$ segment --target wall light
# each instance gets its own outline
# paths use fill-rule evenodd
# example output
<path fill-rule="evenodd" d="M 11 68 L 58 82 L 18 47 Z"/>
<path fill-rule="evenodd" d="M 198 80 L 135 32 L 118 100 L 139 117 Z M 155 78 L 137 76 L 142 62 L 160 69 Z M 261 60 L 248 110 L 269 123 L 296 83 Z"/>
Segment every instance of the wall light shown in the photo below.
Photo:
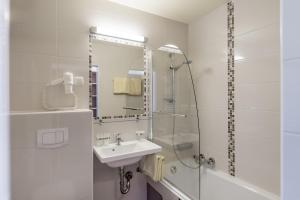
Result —
<path fill-rule="evenodd" d="M 182 54 L 183 54 L 181 50 L 175 45 L 171 44 L 167 44 L 167 45 L 162 46 L 159 48 L 157 49 L 159 50 L 171 53 Z"/>
<path fill-rule="evenodd" d="M 105 29 L 101 29 L 98 27 L 94 26 L 90 28 L 90 32 L 92 33 L 115 38 L 126 40 L 137 42 L 144 43 L 146 42 L 146 38 L 144 36 L 134 35 L 128 34 L 121 31 L 118 32 L 116 31 Z"/>

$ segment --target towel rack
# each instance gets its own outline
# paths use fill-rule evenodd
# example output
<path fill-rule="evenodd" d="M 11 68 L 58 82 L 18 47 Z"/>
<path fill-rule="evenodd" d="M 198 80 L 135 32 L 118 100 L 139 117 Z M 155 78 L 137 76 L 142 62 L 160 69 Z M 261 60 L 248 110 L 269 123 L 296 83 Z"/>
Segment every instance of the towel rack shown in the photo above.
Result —
<path fill-rule="evenodd" d="M 123 107 L 123 109 L 130 110 L 144 110 L 144 108 L 132 107 Z"/>
<path fill-rule="evenodd" d="M 177 113 L 165 112 L 160 111 L 156 112 L 152 112 L 158 114 L 170 115 L 176 117 L 182 117 L 186 118 L 188 116 L 185 114 L 181 114 Z"/>

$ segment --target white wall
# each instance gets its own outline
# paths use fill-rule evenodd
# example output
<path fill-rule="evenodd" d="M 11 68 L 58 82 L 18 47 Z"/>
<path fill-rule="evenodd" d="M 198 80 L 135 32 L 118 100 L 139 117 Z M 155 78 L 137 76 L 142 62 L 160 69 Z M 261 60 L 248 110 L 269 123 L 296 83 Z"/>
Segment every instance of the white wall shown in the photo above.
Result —
<path fill-rule="evenodd" d="M 9 181 L 9 137 L 9 119 L 8 115 L 9 103 L 9 88 L 8 79 L 9 75 L 8 70 L 9 70 L 8 61 L 8 56 L 9 42 L 8 38 L 9 26 L 8 27 L 9 19 L 9 0 L 0 0 L 0 14 L 1 12 L 0 19 L 0 131 L 0 164 L 1 162 L 0 169 L 0 199 L 6 200 L 10 200 Z"/>
<path fill-rule="evenodd" d="M 279 0 L 257 0 L 253 1 L 245 0 L 234 0 L 235 10 L 235 54 L 236 58 L 235 71 L 235 87 L 236 155 L 236 176 L 276 194 L 280 194 L 280 84 L 280 54 L 279 31 Z M 193 63 L 193 69 L 196 79 L 200 113 L 201 141 L 201 151 L 208 156 L 216 158 L 217 168 L 226 172 L 228 168 L 227 157 L 227 74 L 227 6 L 223 5 L 213 11 L 190 24 L 189 29 L 189 53 Z"/>
<path fill-rule="evenodd" d="M 300 43 L 299 36 L 300 32 L 299 25 L 299 12 L 300 2 L 291 0 L 281 0 L 281 20 L 282 42 L 282 101 L 283 99 L 282 108 L 282 185 L 282 200 L 298 200 L 300 195 L 299 187 L 300 173 L 299 174 L 300 164 L 299 160 L 300 150 L 300 128 L 299 124 L 300 114 L 299 104 L 300 100 L 300 91 L 299 87 L 300 81 L 299 77 L 300 71 Z"/>
<path fill-rule="evenodd" d="M 227 10 L 226 5 L 222 5 L 208 14 L 189 24 L 189 56 L 192 61 L 192 69 L 195 81 L 197 98 L 198 102 L 200 122 L 200 143 L 201 153 L 208 157 L 215 157 L 217 164 L 217 168 L 227 172 L 227 91 L 227 56 L 226 51 L 227 45 L 226 41 L 227 35 Z M 197 125 L 195 120 L 193 127 L 196 131 Z"/>
<path fill-rule="evenodd" d="M 11 159 L 12 199 L 17 200 L 38 200 L 42 199 L 47 200 L 93 200 L 93 163 L 91 111 L 85 110 L 57 112 L 23 113 L 15 113 L 11 114 Z M 69 138 L 67 145 L 57 148 L 46 149 L 37 147 L 37 131 L 41 129 L 51 129 L 53 128 L 68 128 Z"/>
<path fill-rule="evenodd" d="M 235 34 L 236 56 L 241 56 L 246 59 L 236 61 L 236 158 L 237 176 L 254 184 L 278 195 L 280 194 L 280 37 L 279 18 L 280 14 L 279 7 L 279 0 L 263 0 L 251 1 L 250 6 L 248 0 L 235 0 L 235 19 L 236 25 Z M 252 14 L 255 10 L 255 15 Z"/>
<path fill-rule="evenodd" d="M 89 52 L 88 37 L 89 27 L 98 25 L 102 28 L 116 29 L 125 32 L 130 32 L 137 35 L 145 35 L 149 40 L 148 45 L 155 49 L 164 44 L 169 43 L 174 43 L 186 50 L 187 34 L 187 25 L 150 14 L 145 13 L 103 0 L 87 0 L 83 1 L 61 0 L 30 0 L 26 1 L 18 0 L 12 0 L 11 5 L 11 68 L 11 110 L 41 110 L 41 92 L 44 85 L 52 79 L 60 77 L 64 71 L 73 71 L 74 73 L 85 77 L 86 83 L 83 87 L 75 89 L 79 97 L 79 108 L 88 108 L 88 56 Z M 61 96 L 55 97 L 59 100 Z"/>
<path fill-rule="evenodd" d="M 103 28 L 111 28 L 138 35 L 145 35 L 148 39 L 148 47 L 155 49 L 167 43 L 173 43 L 185 50 L 187 49 L 187 25 L 182 23 L 177 22 L 129 8 L 103 0 L 86 0 L 82 1 L 64 0 L 12 0 L 11 7 L 12 14 L 11 25 L 11 54 L 10 58 L 11 62 L 10 68 L 11 86 L 10 90 L 11 104 L 11 110 L 42 110 L 41 97 L 42 87 L 51 80 L 60 77 L 64 71 L 71 71 L 78 75 L 85 77 L 86 83 L 82 88 L 75 88 L 79 98 L 79 108 L 88 108 L 88 70 L 89 40 L 88 35 L 90 27 L 97 25 Z M 135 135 L 135 130 L 140 129 L 144 130 L 148 133 L 148 121 L 141 121 L 139 122 L 126 122 L 124 126 L 120 123 L 109 123 L 95 129 L 95 134 L 104 134 L 107 132 L 120 132 L 127 139 Z M 102 175 L 107 174 L 115 174 L 113 169 L 101 167 L 106 170 L 101 171 L 99 176 L 95 176 L 95 197 L 101 197 L 101 194 L 106 192 L 105 187 L 102 188 Z M 54 96 L 55 100 L 60 101 L 64 95 L 60 93 L 60 96 Z M 110 188 L 118 188 L 114 183 L 107 183 Z M 141 191 L 145 193 L 145 187 L 141 186 Z M 118 198 L 112 196 L 111 200 Z"/>

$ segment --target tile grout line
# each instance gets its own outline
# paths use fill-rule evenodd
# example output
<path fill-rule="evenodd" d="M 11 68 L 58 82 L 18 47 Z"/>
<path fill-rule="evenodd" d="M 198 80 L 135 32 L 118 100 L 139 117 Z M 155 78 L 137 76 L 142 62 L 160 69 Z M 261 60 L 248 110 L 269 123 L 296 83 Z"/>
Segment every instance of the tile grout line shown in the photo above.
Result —
<path fill-rule="evenodd" d="M 283 130 L 283 132 L 285 135 L 289 135 L 298 136 L 300 137 L 300 132 L 292 131 L 287 130 Z"/>

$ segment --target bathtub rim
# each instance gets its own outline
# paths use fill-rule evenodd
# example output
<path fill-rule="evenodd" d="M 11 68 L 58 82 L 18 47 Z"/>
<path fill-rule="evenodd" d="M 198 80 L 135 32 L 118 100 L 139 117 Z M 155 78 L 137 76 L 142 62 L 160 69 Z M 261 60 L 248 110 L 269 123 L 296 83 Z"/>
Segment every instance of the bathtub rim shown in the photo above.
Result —
<path fill-rule="evenodd" d="M 201 167 L 201 173 L 202 175 L 206 173 L 211 175 L 216 176 L 232 184 L 239 185 L 239 186 L 248 190 L 256 194 L 271 200 L 280 200 L 280 196 L 279 196 L 264 189 L 247 182 L 243 180 L 238 177 L 234 177 L 220 170 L 214 170 L 206 168 Z M 163 180 L 159 182 L 162 186 L 163 186 L 169 191 L 182 200 L 193 200 L 193 199 L 179 189 L 169 181 L 165 178 Z M 152 182 L 150 178 L 149 178 L 147 182 Z"/>
<path fill-rule="evenodd" d="M 207 172 L 215 176 L 218 176 L 233 184 L 235 184 L 240 185 L 240 186 L 249 190 L 254 193 L 262 196 L 269 199 L 274 200 L 280 200 L 280 196 L 277 195 L 255 185 L 248 182 L 238 177 L 234 177 L 220 170 L 214 170 L 206 168 L 204 170 L 202 167 L 201 172 L 201 174 Z"/>

